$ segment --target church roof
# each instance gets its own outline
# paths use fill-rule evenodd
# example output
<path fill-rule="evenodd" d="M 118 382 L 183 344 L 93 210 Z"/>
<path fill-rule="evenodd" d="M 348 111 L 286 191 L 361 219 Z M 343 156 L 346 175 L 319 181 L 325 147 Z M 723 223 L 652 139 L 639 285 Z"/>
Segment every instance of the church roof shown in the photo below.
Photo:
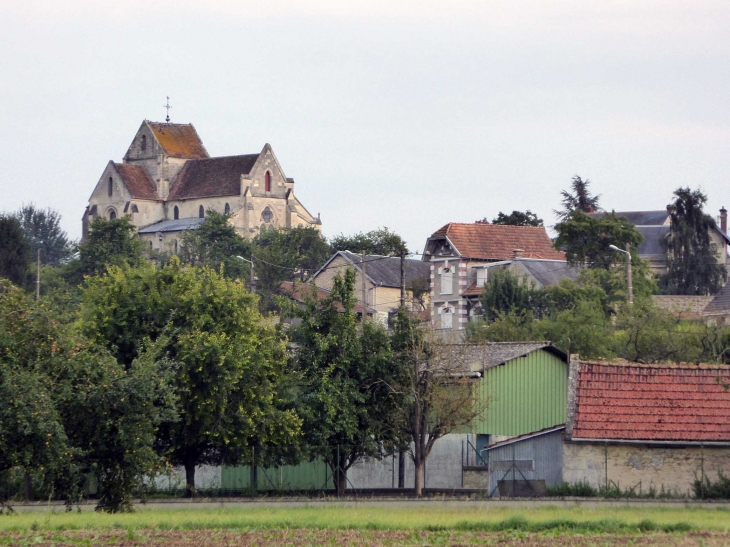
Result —
<path fill-rule="evenodd" d="M 156 200 L 160 199 L 156 191 L 156 187 L 145 171 L 141 167 L 131 164 L 119 164 L 115 163 L 114 166 L 121 177 L 132 196 L 137 199 L 141 199 Z"/>
<path fill-rule="evenodd" d="M 199 228 L 204 222 L 205 218 L 191 217 L 189 218 L 185 218 L 173 220 L 165 220 L 147 226 L 139 230 L 139 234 L 145 234 L 161 232 L 176 232 Z"/>
<path fill-rule="evenodd" d="M 477 222 L 472 224 L 458 223 L 449 223 L 433 233 L 430 239 L 446 237 L 461 257 L 467 258 L 489 260 L 508 260 L 513 258 L 515 249 L 523 251 L 520 256 L 526 258 L 565 260 L 565 254 L 555 249 L 544 227 L 501 225 Z"/>
<path fill-rule="evenodd" d="M 220 157 L 188 161 L 177 175 L 171 187 L 168 200 L 173 200 L 194 198 L 239 195 L 241 191 L 240 175 L 249 174 L 260 154 L 250 154 L 237 156 Z"/>
<path fill-rule="evenodd" d="M 196 159 L 201 159 L 208 158 L 209 155 L 195 129 L 192 124 L 179 124 L 150 122 L 146 122 L 160 146 L 167 155 L 175 158 Z"/>

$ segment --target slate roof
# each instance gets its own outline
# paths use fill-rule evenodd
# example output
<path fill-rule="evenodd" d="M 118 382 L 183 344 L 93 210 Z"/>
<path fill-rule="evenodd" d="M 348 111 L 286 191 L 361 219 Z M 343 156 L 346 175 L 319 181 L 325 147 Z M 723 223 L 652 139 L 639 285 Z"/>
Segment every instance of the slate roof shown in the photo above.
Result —
<path fill-rule="evenodd" d="M 657 255 L 663 257 L 667 254 L 664 246 L 664 242 L 670 230 L 670 226 L 636 226 L 637 230 L 641 233 L 644 239 L 640 244 L 638 250 L 639 255 L 644 256 Z"/>
<path fill-rule="evenodd" d="M 249 174 L 260 154 L 248 154 L 250 155 L 230 156 L 188 161 L 180 171 L 172 184 L 168 200 L 173 200 L 206 197 L 241 195 L 241 174 Z"/>
<path fill-rule="evenodd" d="M 701 313 L 701 315 L 725 314 L 730 312 L 730 282 L 721 289 L 707 305 Z"/>
<path fill-rule="evenodd" d="M 146 122 L 160 146 L 167 155 L 175 158 L 198 159 L 208 158 L 209 155 L 195 129 L 191 124 L 179 124 L 150 122 Z"/>
<path fill-rule="evenodd" d="M 543 227 L 500 225 L 485 223 L 464 224 L 460 223 L 449 223 L 433 233 L 430 239 L 445 237 L 453 244 L 460 256 L 466 258 L 490 260 L 507 260 L 513 258 L 515 249 L 519 249 L 524 252 L 519 256 L 530 258 L 565 260 L 565 254 L 561 251 L 556 250 Z"/>
<path fill-rule="evenodd" d="M 525 259 L 518 257 L 513 261 L 520 263 L 535 279 L 539 283 L 543 286 L 557 285 L 563 279 L 576 280 L 580 272 L 579 268 L 569 266 L 566 261 L 548 260 Z"/>
<path fill-rule="evenodd" d="M 279 290 L 280 294 L 287 296 L 299 303 L 305 303 L 305 292 L 311 295 L 312 285 L 308 283 L 303 283 L 286 281 L 281 283 Z M 317 287 L 317 299 L 323 299 L 331 296 L 331 291 L 323 288 Z M 363 306 L 361 301 L 356 301 L 353 310 L 357 313 L 362 313 Z M 367 315 L 373 315 L 378 312 L 376 309 L 366 305 Z M 342 310 L 342 305 L 337 307 Z"/>
<path fill-rule="evenodd" d="M 643 365 L 623 363 L 580 363 L 578 370 L 575 397 L 574 429 L 571 436 L 575 440 L 612 440 L 698 442 L 730 442 L 730 394 L 721 383 L 730 384 L 730 367 L 715 365 Z"/>
<path fill-rule="evenodd" d="M 400 288 L 400 257 L 388 257 L 377 255 L 366 255 L 365 260 L 366 275 L 375 285 Z M 406 259 L 405 264 L 405 279 L 407 287 L 420 278 L 430 280 L 430 265 L 420 260 Z M 357 270 L 361 270 L 362 255 L 348 251 L 339 251 L 315 274 L 315 278 L 322 271 L 326 269 L 331 261 L 338 256 L 342 256 L 354 266 Z"/>
<path fill-rule="evenodd" d="M 487 344 L 487 353 L 486 362 L 487 368 L 496 367 L 518 358 L 539 350 L 545 350 L 550 352 L 561 358 L 566 363 L 569 356 L 560 350 L 547 341 L 537 341 L 535 342 L 496 342 Z"/>
<path fill-rule="evenodd" d="M 117 171 L 123 180 L 126 186 L 134 198 L 138 199 L 155 200 L 159 200 L 160 198 L 157 193 L 155 185 L 144 170 L 139 166 L 131 164 L 121 164 L 115 163 L 114 165 Z"/>
<path fill-rule="evenodd" d="M 660 226 L 668 223 L 670 215 L 666 209 L 662 210 L 642 211 L 614 211 L 617 216 L 626 218 L 630 223 L 636 226 Z M 605 211 L 592 213 L 587 216 L 597 219 L 609 213 Z"/>
<path fill-rule="evenodd" d="M 144 234 L 162 232 L 176 232 L 191 229 L 196 229 L 202 225 L 205 219 L 196 217 L 189 218 L 183 218 L 175 220 L 168 220 L 162 221 L 146 226 L 138 231 L 139 234 Z"/>

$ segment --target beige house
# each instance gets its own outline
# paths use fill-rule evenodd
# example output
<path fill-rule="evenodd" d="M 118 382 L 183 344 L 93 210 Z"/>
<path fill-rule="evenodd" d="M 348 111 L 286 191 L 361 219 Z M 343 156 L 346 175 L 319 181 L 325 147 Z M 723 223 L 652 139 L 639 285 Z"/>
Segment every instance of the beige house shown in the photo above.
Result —
<path fill-rule="evenodd" d="M 98 215 L 111 220 L 125 214 L 137 228 L 141 238 L 148 241 L 151 249 L 176 253 L 183 231 L 197 227 L 210 209 L 231 215 L 230 222 L 243 237 L 250 238 L 261 231 L 271 228 L 306 226 L 321 230 L 321 220 L 310 213 L 294 195 L 294 180 L 286 177 L 270 145 L 266 144 L 260 153 L 222 157 L 210 157 L 193 125 L 151 122 L 144 120 L 120 164 L 109 160 L 91 195 L 83 217 L 83 237 L 87 237 L 90 222 Z"/>
<path fill-rule="evenodd" d="M 355 294 L 358 302 L 375 309 L 377 319 L 385 324 L 390 313 L 397 309 L 400 303 L 401 271 L 401 258 L 373 255 L 365 255 L 364 270 L 365 288 L 363 292 L 363 258 L 361 254 L 344 251 L 339 251 L 332 256 L 322 268 L 313 275 L 311 283 L 328 290 L 332 288 L 335 276 L 344 272 L 346 268 L 351 268 L 356 274 Z M 419 260 L 405 259 L 406 305 L 416 313 L 421 313 L 428 309 L 428 293 L 430 269 L 429 265 Z"/>

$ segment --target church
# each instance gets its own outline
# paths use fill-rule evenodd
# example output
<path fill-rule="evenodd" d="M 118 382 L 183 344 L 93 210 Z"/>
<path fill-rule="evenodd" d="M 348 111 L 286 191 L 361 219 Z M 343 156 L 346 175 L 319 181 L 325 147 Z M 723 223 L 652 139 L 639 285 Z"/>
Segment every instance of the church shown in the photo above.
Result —
<path fill-rule="evenodd" d="M 229 221 L 242 237 L 251 238 L 262 231 L 273 228 L 313 227 L 321 231 L 321 219 L 312 215 L 294 195 L 294 179 L 286 177 L 270 145 L 266 143 L 260 153 L 211 158 L 193 125 L 153 122 L 144 120 L 120 163 L 109 161 L 91 195 L 82 219 L 83 239 L 88 236 L 90 224 L 96 216 L 112 219 L 127 216 L 151 250 L 176 253 L 184 231 L 200 227 L 208 210 L 231 215 Z"/>

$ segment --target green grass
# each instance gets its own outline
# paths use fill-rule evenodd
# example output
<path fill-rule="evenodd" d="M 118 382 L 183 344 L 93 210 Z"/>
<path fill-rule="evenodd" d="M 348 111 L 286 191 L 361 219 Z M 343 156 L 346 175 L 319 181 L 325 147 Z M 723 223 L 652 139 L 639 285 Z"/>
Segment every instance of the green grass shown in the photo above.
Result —
<path fill-rule="evenodd" d="M 672 532 L 703 531 L 730 532 L 730 510 L 710 507 L 666 507 L 587 508 L 581 507 L 495 508 L 480 504 L 460 505 L 434 502 L 408 506 L 382 504 L 357 506 L 343 506 L 335 503 L 325 506 L 307 506 L 284 508 L 261 505 L 220 509 L 142 509 L 130 514 L 23 512 L 0 516 L 0 533 L 10 532 L 119 529 L 131 534 L 143 529 L 178 530 L 222 529 L 227 530 L 294 529 L 465 531 L 505 531 L 587 533 L 632 533 L 657 531 Z"/>

